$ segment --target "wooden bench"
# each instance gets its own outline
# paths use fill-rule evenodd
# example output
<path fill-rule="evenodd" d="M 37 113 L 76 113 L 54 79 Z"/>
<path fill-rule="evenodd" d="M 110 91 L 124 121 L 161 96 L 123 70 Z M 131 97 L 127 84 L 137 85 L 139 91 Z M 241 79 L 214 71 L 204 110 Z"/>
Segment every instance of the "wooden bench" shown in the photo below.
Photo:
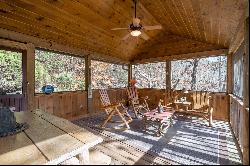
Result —
<path fill-rule="evenodd" d="M 187 109 L 186 112 L 191 114 L 200 116 L 207 120 L 209 122 L 209 126 L 212 126 L 212 115 L 213 111 L 212 102 L 212 98 L 209 92 L 201 91 L 197 91 L 195 92 L 191 92 L 191 108 Z"/>
<path fill-rule="evenodd" d="M 48 113 L 38 110 L 31 112 L 19 112 L 15 113 L 16 118 L 17 122 L 21 123 L 25 122 L 29 124 L 29 128 L 22 132 L 15 135 L 0 138 L 0 164 L 26 164 L 53 164 L 53 165 L 62 163 L 74 157 L 79 160 L 79 164 L 89 164 L 89 149 L 104 140 L 102 138 L 95 135 L 87 130 L 76 125 L 67 120 L 54 116 Z"/>

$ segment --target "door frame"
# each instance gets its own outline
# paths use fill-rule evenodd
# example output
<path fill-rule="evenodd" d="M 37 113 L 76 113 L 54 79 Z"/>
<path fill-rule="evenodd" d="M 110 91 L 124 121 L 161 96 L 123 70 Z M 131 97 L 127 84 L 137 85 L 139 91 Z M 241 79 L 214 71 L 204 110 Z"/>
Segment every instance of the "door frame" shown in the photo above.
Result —
<path fill-rule="evenodd" d="M 6 50 L 21 52 L 22 54 L 22 70 L 23 76 L 22 74 L 23 79 L 22 84 L 22 91 L 24 98 L 24 102 L 23 100 L 24 107 L 23 107 L 25 111 L 32 111 L 34 108 L 35 104 L 35 48 L 33 44 L 31 43 L 23 43 L 0 38 L 0 48 Z"/>

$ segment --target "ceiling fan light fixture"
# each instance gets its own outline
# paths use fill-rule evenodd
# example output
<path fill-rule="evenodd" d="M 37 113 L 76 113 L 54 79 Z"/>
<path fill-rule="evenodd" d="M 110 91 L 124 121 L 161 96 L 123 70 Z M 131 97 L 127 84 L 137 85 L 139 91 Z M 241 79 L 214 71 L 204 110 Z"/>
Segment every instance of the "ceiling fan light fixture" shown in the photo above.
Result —
<path fill-rule="evenodd" d="M 141 33 L 139 30 L 134 30 L 132 31 L 131 31 L 130 35 L 131 33 L 131 35 L 136 37 L 142 34 Z"/>

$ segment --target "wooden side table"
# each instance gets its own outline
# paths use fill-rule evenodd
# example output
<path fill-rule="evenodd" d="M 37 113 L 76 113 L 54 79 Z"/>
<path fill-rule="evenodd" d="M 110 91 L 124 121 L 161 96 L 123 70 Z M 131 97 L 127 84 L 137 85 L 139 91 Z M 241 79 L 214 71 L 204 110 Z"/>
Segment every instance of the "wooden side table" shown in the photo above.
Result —
<path fill-rule="evenodd" d="M 151 124 L 155 124 L 159 126 L 156 135 L 158 136 L 163 135 L 163 126 L 165 125 L 172 126 L 173 122 L 172 118 L 175 111 L 171 109 L 164 109 L 165 111 L 161 113 L 158 113 L 157 109 L 155 109 L 149 112 L 144 113 L 142 117 L 143 117 L 143 121 L 145 130 L 147 130 L 147 125 Z"/>
<path fill-rule="evenodd" d="M 193 103 L 187 101 L 181 102 L 183 101 L 176 101 L 174 102 L 176 110 L 179 111 L 180 110 L 179 107 L 184 107 L 184 111 L 187 111 L 189 106 Z"/>

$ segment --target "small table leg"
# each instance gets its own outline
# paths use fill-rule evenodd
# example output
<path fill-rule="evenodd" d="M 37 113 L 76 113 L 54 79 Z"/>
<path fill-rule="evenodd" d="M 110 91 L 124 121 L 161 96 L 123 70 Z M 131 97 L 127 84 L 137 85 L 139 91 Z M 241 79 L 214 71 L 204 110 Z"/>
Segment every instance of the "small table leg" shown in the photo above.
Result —
<path fill-rule="evenodd" d="M 164 126 L 163 121 L 158 121 L 159 125 L 158 132 L 157 134 L 160 136 L 163 135 L 163 124 Z"/>
<path fill-rule="evenodd" d="M 89 161 L 90 163 L 89 158 L 89 150 L 87 149 L 85 150 L 80 154 L 79 153 L 78 157 L 80 164 L 86 165 L 90 164 Z"/>

